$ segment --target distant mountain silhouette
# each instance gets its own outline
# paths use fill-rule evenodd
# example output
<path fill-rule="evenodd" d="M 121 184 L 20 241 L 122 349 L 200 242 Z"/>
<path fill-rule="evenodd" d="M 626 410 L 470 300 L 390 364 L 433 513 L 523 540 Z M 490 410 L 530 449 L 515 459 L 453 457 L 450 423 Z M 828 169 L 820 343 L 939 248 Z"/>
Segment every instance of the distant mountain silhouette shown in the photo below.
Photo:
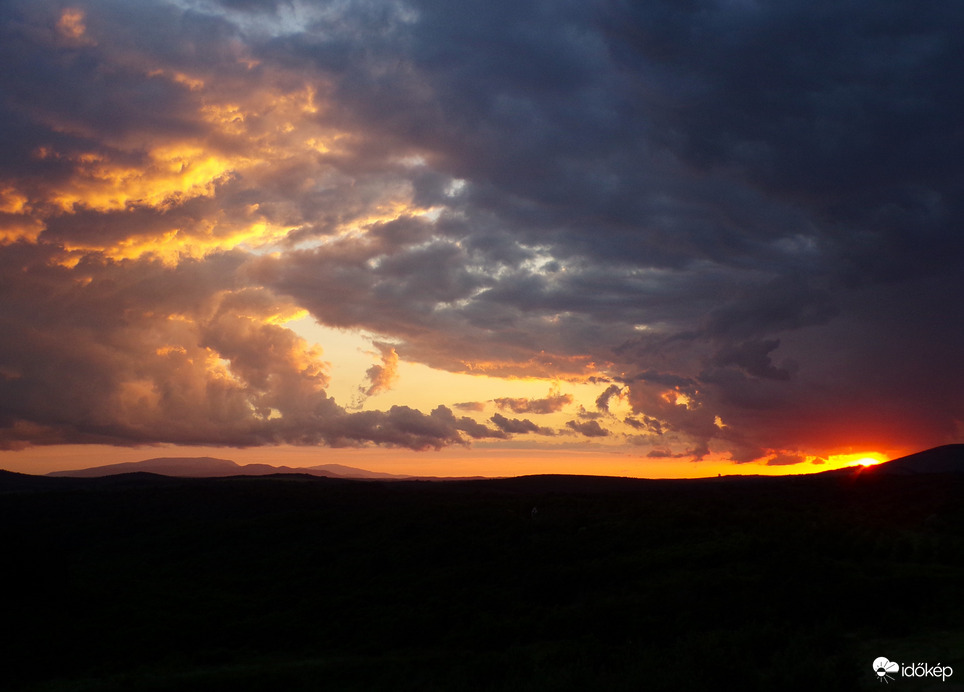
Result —
<path fill-rule="evenodd" d="M 207 457 L 174 457 L 172 458 L 155 458 L 134 462 L 124 462 L 81 469 L 51 472 L 47 476 L 72 477 L 99 477 L 137 472 L 147 472 L 161 475 L 185 477 L 216 477 L 242 474 L 240 466 L 230 460 Z"/>
<path fill-rule="evenodd" d="M 872 472 L 876 475 L 896 475 L 939 474 L 959 474 L 964 473 L 964 444 L 951 444 L 930 449 L 886 462 L 864 469 Z"/>
<path fill-rule="evenodd" d="M 166 476 L 197 478 L 240 476 L 259 476 L 277 474 L 303 474 L 333 478 L 378 479 L 405 479 L 411 476 L 374 472 L 338 464 L 328 464 L 305 468 L 259 464 L 240 465 L 231 460 L 207 457 L 167 457 L 155 458 L 134 462 L 125 462 L 82 469 L 51 472 L 47 476 L 85 478 L 100 477 L 139 472 L 151 473 Z"/>
<path fill-rule="evenodd" d="M 370 471 L 340 464 L 323 464 L 309 467 L 303 471 L 318 471 L 340 477 L 353 478 L 391 479 L 408 478 L 412 478 L 412 476 Z"/>

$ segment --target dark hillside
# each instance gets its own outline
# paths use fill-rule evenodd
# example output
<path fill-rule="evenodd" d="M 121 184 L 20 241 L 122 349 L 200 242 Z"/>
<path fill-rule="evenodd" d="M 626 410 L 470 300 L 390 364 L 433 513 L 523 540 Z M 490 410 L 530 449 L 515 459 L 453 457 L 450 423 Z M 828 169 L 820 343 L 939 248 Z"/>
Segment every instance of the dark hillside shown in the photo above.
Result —
<path fill-rule="evenodd" d="M 875 473 L 906 475 L 932 473 L 943 473 L 964 474 L 964 444 L 953 444 L 938 447 L 880 464 L 872 469 Z"/>
<path fill-rule="evenodd" d="M 635 690 L 836 690 L 877 689 L 870 663 L 878 656 L 925 655 L 963 671 L 964 595 L 964 477 L 932 475 L 646 481 L 553 476 L 469 482 L 359 482 L 303 476 L 179 479 L 136 475 L 98 479 L 34 479 L 28 489 L 0 494 L 0 535 L 5 553 L 5 629 L 16 636 L 2 652 L 6 688 L 33 690 Z"/>

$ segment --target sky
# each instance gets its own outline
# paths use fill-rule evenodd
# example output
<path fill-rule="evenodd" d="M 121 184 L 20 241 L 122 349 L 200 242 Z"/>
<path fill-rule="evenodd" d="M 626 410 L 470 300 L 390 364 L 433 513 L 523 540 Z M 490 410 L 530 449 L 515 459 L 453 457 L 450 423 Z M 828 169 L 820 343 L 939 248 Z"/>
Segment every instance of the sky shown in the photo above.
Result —
<path fill-rule="evenodd" d="M 68 2 L 7 0 L 0 10 L 0 467 L 29 473 L 162 456 L 202 455 L 296 466 L 336 463 L 399 473 L 487 475 L 557 472 L 659 477 L 821 471 L 870 455 L 881 460 L 964 439 L 964 233 L 964 6 L 957 3 L 830 0 L 477 1 L 119 0 Z"/>

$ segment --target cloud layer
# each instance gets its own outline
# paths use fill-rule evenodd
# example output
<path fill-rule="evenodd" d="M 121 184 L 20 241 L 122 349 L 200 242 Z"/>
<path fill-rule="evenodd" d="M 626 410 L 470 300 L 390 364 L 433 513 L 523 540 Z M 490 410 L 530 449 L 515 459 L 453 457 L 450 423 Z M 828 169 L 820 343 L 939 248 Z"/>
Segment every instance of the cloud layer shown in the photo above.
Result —
<path fill-rule="evenodd" d="M 0 435 L 2 447 L 72 442 L 222 444 L 394 444 L 419 449 L 527 434 L 615 440 L 662 455 L 718 453 L 779 463 L 861 446 L 913 449 L 952 441 L 964 434 L 964 331 L 953 301 L 964 292 L 962 98 L 959 82 L 964 46 L 964 10 L 948 4 L 872 6 L 855 2 L 474 2 L 177 2 L 4 3 L 0 11 Z M 600 384 L 596 416 L 551 427 L 521 416 L 553 414 L 574 403 L 561 389 L 540 400 L 497 397 L 495 416 L 467 405 L 459 418 L 447 407 L 349 411 L 329 396 L 326 357 L 285 325 L 305 311 L 325 325 L 380 335 L 378 359 L 359 390 L 374 403 L 392 385 L 399 359 L 455 372 Z"/>

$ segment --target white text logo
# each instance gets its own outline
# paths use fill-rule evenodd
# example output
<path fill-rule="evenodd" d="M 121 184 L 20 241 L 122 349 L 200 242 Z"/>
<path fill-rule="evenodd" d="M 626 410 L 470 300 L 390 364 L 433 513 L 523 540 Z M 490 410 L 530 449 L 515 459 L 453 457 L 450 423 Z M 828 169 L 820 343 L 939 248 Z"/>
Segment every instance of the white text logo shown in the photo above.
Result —
<path fill-rule="evenodd" d="M 891 661 L 885 657 L 879 657 L 873 661 L 873 670 L 881 682 L 887 683 L 895 679 L 893 675 L 898 673 L 903 677 L 913 677 L 924 678 L 928 677 L 939 678 L 944 681 L 953 674 L 953 669 L 949 666 L 943 666 L 939 663 L 932 666 L 926 663 L 899 664 Z"/>

